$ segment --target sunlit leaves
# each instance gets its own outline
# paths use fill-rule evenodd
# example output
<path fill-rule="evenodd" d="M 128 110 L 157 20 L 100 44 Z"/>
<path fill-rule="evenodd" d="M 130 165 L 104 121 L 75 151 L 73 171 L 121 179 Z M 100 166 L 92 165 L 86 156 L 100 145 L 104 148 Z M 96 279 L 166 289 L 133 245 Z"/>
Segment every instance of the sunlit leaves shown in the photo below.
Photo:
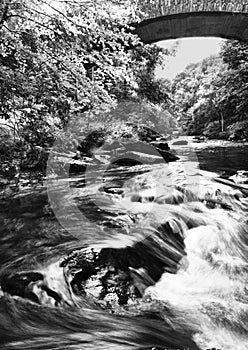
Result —
<path fill-rule="evenodd" d="M 201 63 L 188 66 L 185 71 L 176 77 L 173 84 L 173 90 L 176 103 L 175 108 L 176 113 L 181 114 L 181 119 L 184 126 L 189 126 L 188 131 L 195 133 L 203 133 L 206 128 L 212 123 L 216 121 L 215 128 L 219 126 L 219 131 L 229 131 L 233 129 L 228 127 L 238 122 L 237 126 L 244 121 L 248 119 L 248 104 L 247 100 L 248 94 L 248 45 L 235 41 L 227 41 L 223 44 L 220 57 L 214 57 L 206 59 Z"/>
<path fill-rule="evenodd" d="M 168 90 L 169 82 L 157 80 L 154 73 L 157 64 L 161 64 L 164 58 L 169 52 L 152 45 L 144 46 L 132 32 L 129 24 L 139 20 L 133 0 L 125 0 L 121 2 L 112 0 L 59 1 L 51 0 L 5 0 L 0 3 L 0 117 L 9 121 L 24 149 L 23 156 L 36 147 L 50 147 L 59 132 L 71 119 L 80 120 L 85 126 L 85 133 L 90 118 L 96 124 L 103 123 L 101 111 L 124 100 L 139 102 L 144 100 L 151 108 L 151 115 L 153 126 L 157 123 L 162 127 L 170 124 L 171 116 L 165 113 L 162 107 L 166 107 L 169 100 Z M 148 123 L 149 121 L 139 114 L 132 117 Z"/>

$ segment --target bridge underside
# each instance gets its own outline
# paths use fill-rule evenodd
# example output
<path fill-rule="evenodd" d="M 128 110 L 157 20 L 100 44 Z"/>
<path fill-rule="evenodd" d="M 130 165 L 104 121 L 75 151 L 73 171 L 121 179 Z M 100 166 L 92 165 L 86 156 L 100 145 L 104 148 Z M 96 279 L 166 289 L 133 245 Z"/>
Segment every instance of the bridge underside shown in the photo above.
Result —
<path fill-rule="evenodd" d="M 145 43 L 151 43 L 163 40 L 174 39 L 188 37 L 218 37 L 228 39 L 236 39 L 248 42 L 248 13 L 211 12 L 197 12 L 195 13 L 186 13 L 176 14 L 147 19 L 136 25 L 135 32 L 141 39 Z"/>

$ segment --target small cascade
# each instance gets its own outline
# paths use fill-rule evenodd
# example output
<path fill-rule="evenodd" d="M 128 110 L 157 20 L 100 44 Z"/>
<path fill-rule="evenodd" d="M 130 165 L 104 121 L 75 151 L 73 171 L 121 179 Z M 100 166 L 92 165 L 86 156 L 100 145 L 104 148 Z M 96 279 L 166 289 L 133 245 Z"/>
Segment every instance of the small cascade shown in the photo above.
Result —
<path fill-rule="evenodd" d="M 194 162 L 188 163 L 186 178 L 184 165 L 180 161 L 168 164 L 120 166 L 109 169 L 105 173 L 104 181 L 97 181 L 102 175 L 102 169 L 94 170 L 95 181 L 84 186 L 81 177 L 70 178 L 71 193 L 62 192 L 61 202 L 64 209 L 56 207 L 56 203 L 48 204 L 46 190 L 12 197 L 1 210 L 1 265 L 0 328 L 2 335 L 0 345 L 3 349 L 129 349 L 198 349 L 245 350 L 248 333 L 247 319 L 248 313 L 248 256 L 247 252 L 248 232 L 247 219 L 248 199 L 246 183 L 218 177 L 218 174 L 200 170 Z M 73 225 L 70 230 L 65 230 L 56 219 L 66 214 Z M 72 218 L 71 203 L 75 203 L 84 216 L 84 220 Z M 65 180 L 56 184 L 55 192 L 65 188 Z"/>

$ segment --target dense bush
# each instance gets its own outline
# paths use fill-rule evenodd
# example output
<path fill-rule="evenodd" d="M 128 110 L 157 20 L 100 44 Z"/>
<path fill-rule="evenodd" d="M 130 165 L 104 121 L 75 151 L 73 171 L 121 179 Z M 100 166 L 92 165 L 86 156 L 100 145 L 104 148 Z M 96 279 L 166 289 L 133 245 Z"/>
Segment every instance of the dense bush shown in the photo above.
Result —
<path fill-rule="evenodd" d="M 228 137 L 231 140 L 248 140 L 248 121 L 244 121 L 240 122 L 237 122 L 231 125 L 227 128 L 228 134 L 227 138 Z"/>

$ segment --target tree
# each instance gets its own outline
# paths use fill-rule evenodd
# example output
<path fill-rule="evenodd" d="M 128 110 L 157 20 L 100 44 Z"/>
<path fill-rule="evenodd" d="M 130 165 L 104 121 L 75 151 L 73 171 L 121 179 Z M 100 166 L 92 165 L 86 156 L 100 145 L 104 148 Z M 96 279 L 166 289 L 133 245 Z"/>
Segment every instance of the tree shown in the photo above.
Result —
<path fill-rule="evenodd" d="M 223 115 L 219 100 L 221 94 L 220 92 L 222 79 L 227 67 L 219 56 L 211 56 L 196 64 L 191 64 L 186 67 L 185 71 L 176 76 L 172 84 L 172 91 L 174 95 L 175 103 L 175 111 L 185 130 L 191 134 L 201 134 L 205 131 L 208 124 L 219 120 L 219 131 L 217 128 L 217 132 L 223 130 Z"/>
<path fill-rule="evenodd" d="M 77 119 L 86 118 L 85 111 L 101 109 L 104 105 L 109 106 L 125 99 L 140 101 L 144 99 L 153 103 L 166 102 L 167 98 L 166 86 L 155 79 L 154 72 L 156 64 L 162 60 L 164 54 L 170 54 L 152 45 L 143 45 L 133 33 L 128 23 L 137 21 L 133 5 L 128 1 L 124 1 L 120 4 L 113 1 L 80 1 L 60 2 L 45 0 L 4 0 L 0 6 L 0 97 L 1 101 L 0 110 L 0 118 L 13 127 L 23 145 L 24 152 L 23 157 L 32 149 L 38 146 L 43 147 L 51 146 L 56 136 L 72 117 Z M 148 92 L 151 85 L 154 89 L 154 96 L 149 96 Z M 85 120 L 85 128 L 89 121 Z"/>
<path fill-rule="evenodd" d="M 248 124 L 248 104 L 247 100 L 248 94 L 248 45 L 237 41 L 226 41 L 223 45 L 219 56 L 211 57 L 204 60 L 201 63 L 188 66 L 185 71 L 177 76 L 172 84 L 172 89 L 176 104 L 174 108 L 185 128 L 189 133 L 196 134 L 205 134 L 212 137 L 223 137 L 233 139 L 246 139 L 248 136 L 247 128 Z"/>
<path fill-rule="evenodd" d="M 247 102 L 248 94 L 248 45 L 237 41 L 227 41 L 222 48 L 221 55 L 225 64 L 227 64 L 228 70 L 226 74 L 223 79 L 223 86 L 224 86 L 221 103 L 225 109 L 225 113 L 228 115 L 228 119 L 232 122 L 243 121 L 248 119 L 248 100 Z"/>

